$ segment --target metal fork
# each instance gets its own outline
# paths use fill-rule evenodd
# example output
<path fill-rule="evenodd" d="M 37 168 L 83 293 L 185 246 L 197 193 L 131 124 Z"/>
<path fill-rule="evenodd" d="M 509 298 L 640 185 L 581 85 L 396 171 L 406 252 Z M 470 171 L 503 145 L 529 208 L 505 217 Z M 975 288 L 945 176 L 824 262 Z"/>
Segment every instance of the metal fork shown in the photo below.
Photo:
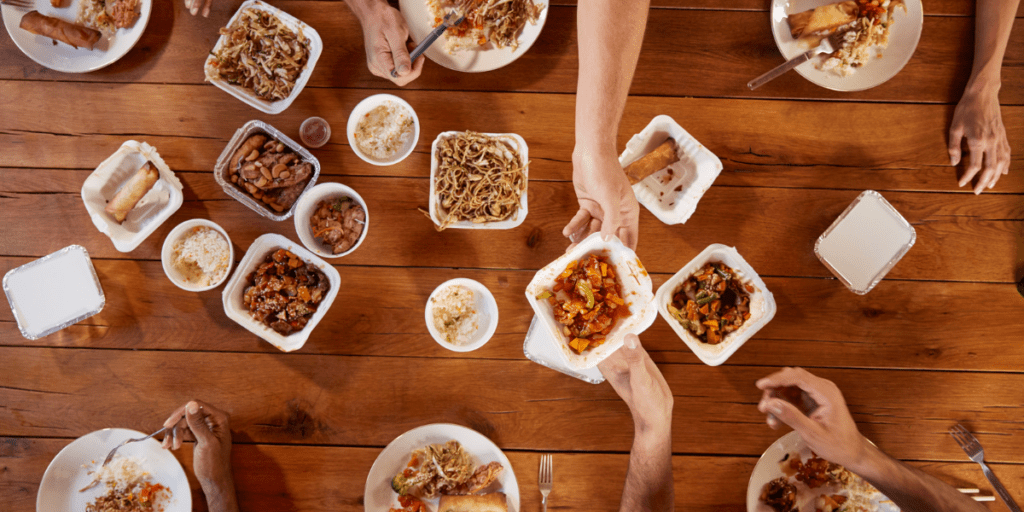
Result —
<path fill-rule="evenodd" d="M 1005 488 L 984 461 L 984 451 L 977 438 L 961 425 L 958 424 L 950 428 L 949 433 L 959 445 L 971 460 L 981 465 L 984 474 L 993 486 L 996 492 L 1012 512 L 1021 512 L 1021 510 Z"/>
<path fill-rule="evenodd" d="M 31 0 L 0 0 L 0 5 L 5 5 L 18 8 L 25 9 L 30 9 L 34 7 L 34 2 Z"/>
<path fill-rule="evenodd" d="M 126 444 L 147 440 L 167 430 L 167 426 L 145 437 L 141 438 L 125 440 L 110 451 L 104 460 L 100 467 L 106 466 L 112 459 L 117 451 Z M 98 479 L 92 481 L 89 485 L 79 491 L 79 492 L 83 492 L 96 485 L 99 481 Z"/>
<path fill-rule="evenodd" d="M 768 82 L 775 79 L 814 57 L 819 54 L 829 54 L 833 53 L 841 47 L 845 34 L 850 31 L 836 31 L 836 32 L 821 40 L 819 45 L 786 62 L 750 81 L 747 85 L 750 90 L 754 90 Z"/>
<path fill-rule="evenodd" d="M 470 7 L 474 2 L 474 0 L 460 0 L 456 7 L 443 18 L 440 24 L 431 31 L 414 49 L 410 54 L 410 62 L 414 63 L 448 28 L 459 25 L 465 20 L 465 15 Z M 393 78 L 398 76 L 397 68 L 390 71 Z"/>
<path fill-rule="evenodd" d="M 553 462 L 551 454 L 545 454 L 541 456 L 539 472 L 538 485 L 540 491 L 542 495 L 542 500 L 543 512 L 547 512 L 547 498 L 553 487 Z"/>

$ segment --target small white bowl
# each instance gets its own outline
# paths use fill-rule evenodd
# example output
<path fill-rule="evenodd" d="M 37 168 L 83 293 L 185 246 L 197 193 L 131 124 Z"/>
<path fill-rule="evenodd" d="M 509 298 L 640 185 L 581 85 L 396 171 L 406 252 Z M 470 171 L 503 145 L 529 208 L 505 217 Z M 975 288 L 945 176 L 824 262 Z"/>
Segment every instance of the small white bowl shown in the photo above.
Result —
<path fill-rule="evenodd" d="M 301 241 L 306 248 L 319 256 L 326 258 L 336 258 L 345 256 L 356 250 L 366 237 L 369 226 L 369 214 L 367 206 L 362 197 L 352 188 L 340 183 L 327 182 L 317 185 L 301 196 L 297 205 L 294 216 L 295 229 Z M 326 250 L 326 246 L 317 240 L 313 235 L 310 223 L 310 218 L 315 208 L 321 200 L 332 198 L 339 198 L 344 196 L 351 198 L 363 208 L 366 217 L 361 235 L 353 247 L 341 254 L 334 254 Z"/>
<path fill-rule="evenodd" d="M 171 282 L 183 290 L 195 292 L 207 291 L 216 288 L 225 282 L 231 274 L 231 267 L 234 261 L 234 252 L 230 237 L 222 227 L 211 221 L 204 219 L 193 219 L 180 223 L 166 237 L 162 247 L 161 256 L 163 270 Z M 186 282 L 182 274 L 173 264 L 174 256 L 174 246 L 180 240 L 186 237 L 191 230 L 197 227 L 207 227 L 215 230 L 225 239 L 229 248 L 229 261 L 227 270 L 220 280 L 210 286 L 200 286 Z"/>
<path fill-rule="evenodd" d="M 349 117 L 346 130 L 348 143 L 355 154 L 368 163 L 379 166 L 389 166 L 399 163 L 410 155 L 417 144 L 420 134 L 420 124 L 417 114 L 410 104 L 398 97 L 390 94 L 377 94 L 364 99 L 353 109 Z M 413 120 L 413 136 L 403 149 L 391 159 L 385 160 L 379 160 L 365 154 L 358 148 L 354 136 L 360 119 L 364 117 L 369 111 L 386 102 L 391 101 L 408 110 Z"/>
<path fill-rule="evenodd" d="M 457 352 L 468 352 L 473 351 L 481 347 L 489 341 L 495 333 L 498 322 L 498 307 L 495 299 L 487 287 L 477 281 L 466 278 L 457 278 L 445 282 L 440 285 L 432 292 L 427 301 L 425 309 L 425 318 L 428 330 L 435 341 L 444 348 Z M 458 285 L 470 289 L 474 294 L 474 305 L 479 315 L 479 324 L 476 333 L 471 337 L 471 341 L 465 345 L 455 345 L 448 343 L 433 325 L 433 299 L 440 291 L 454 285 Z"/>

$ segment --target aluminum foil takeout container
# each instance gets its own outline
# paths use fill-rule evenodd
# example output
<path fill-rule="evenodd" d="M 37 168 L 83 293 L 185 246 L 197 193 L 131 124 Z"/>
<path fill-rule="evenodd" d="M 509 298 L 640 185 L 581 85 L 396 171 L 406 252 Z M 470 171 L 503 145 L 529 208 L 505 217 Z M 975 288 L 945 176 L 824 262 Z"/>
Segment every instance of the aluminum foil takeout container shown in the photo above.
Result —
<path fill-rule="evenodd" d="M 595 233 L 580 242 L 577 246 L 537 272 L 527 287 L 525 294 L 541 324 L 550 333 L 550 340 L 555 346 L 563 361 L 571 368 L 578 371 L 592 368 L 623 346 L 625 334 L 640 334 L 651 325 L 657 315 L 651 278 L 633 251 L 624 245 L 614 236 L 610 242 L 603 242 L 600 233 Z M 569 339 L 562 333 L 562 326 L 554 319 L 552 307 L 546 299 L 536 299 L 537 295 L 553 286 L 558 275 L 562 273 L 571 261 L 583 259 L 591 254 L 607 257 L 621 285 L 622 297 L 630 309 L 630 316 L 619 320 L 607 335 L 605 343 L 582 354 L 576 354 L 568 346 Z"/>
<path fill-rule="evenodd" d="M 101 163 L 83 182 L 81 196 L 92 221 L 99 231 L 108 236 L 118 251 L 127 253 L 133 250 L 179 209 L 183 202 L 182 184 L 162 159 L 155 148 L 144 142 L 130 140 L 123 143 L 117 151 Z M 113 216 L 105 211 L 107 204 L 119 190 L 148 160 L 158 169 L 159 179 L 128 214 L 123 223 L 118 223 Z"/>
<path fill-rule="evenodd" d="M 460 221 L 450 224 L 447 229 L 512 229 L 522 224 L 528 213 L 529 156 L 527 143 L 520 135 L 512 133 L 481 133 L 481 135 L 506 139 L 521 148 L 521 158 L 524 163 L 525 187 L 521 195 L 519 208 L 511 219 L 498 222 L 475 223 L 467 220 Z M 444 137 L 462 133 L 457 131 L 447 131 L 439 134 L 431 146 L 431 160 L 429 216 L 436 226 L 441 226 L 441 220 L 437 196 L 436 179 L 439 161 L 437 157 L 437 146 Z"/>
<path fill-rule="evenodd" d="M 279 234 L 263 234 L 252 243 L 222 292 L 222 298 L 225 314 L 244 328 L 285 352 L 297 351 L 305 344 L 312 331 L 324 317 L 338 294 L 340 286 L 340 276 L 336 269 L 300 245 Z M 263 263 L 268 255 L 281 248 L 288 250 L 306 262 L 314 264 L 327 276 L 331 287 L 315 313 L 304 328 L 287 336 L 282 335 L 254 318 L 243 303 L 243 294 L 247 285 L 247 277 L 259 264 Z"/>
<path fill-rule="evenodd" d="M 846 286 L 855 293 L 862 295 L 872 290 L 912 247 L 916 240 L 916 229 L 879 193 L 872 190 L 865 190 L 851 204 L 816 241 L 814 251 L 819 260 Z"/>
<path fill-rule="evenodd" d="M 712 244 L 694 258 L 662 285 L 658 290 L 655 298 L 659 314 L 701 361 L 710 366 L 721 365 L 775 316 L 777 307 L 774 297 L 756 272 L 735 248 L 720 244 Z M 669 313 L 668 308 L 674 294 L 690 276 L 709 262 L 721 262 L 733 269 L 744 283 L 752 284 L 756 289 L 751 295 L 750 308 L 751 317 L 737 330 L 726 335 L 721 343 L 715 345 L 704 343 L 685 328 Z"/>
<path fill-rule="evenodd" d="M 700 143 L 669 116 L 659 114 L 642 131 L 631 138 L 619 158 L 620 164 L 624 167 L 645 156 L 669 138 L 673 138 L 677 144 L 677 154 L 680 160 L 633 185 L 633 189 L 638 201 L 660 220 L 669 225 L 685 223 L 694 212 L 700 199 L 713 183 L 723 168 L 720 159 Z"/>
<path fill-rule="evenodd" d="M 105 304 L 105 296 L 87 250 L 80 245 L 71 245 L 41 258 L 11 270 L 4 276 L 2 285 L 21 333 L 27 339 L 34 340 L 48 335 L 77 323 L 102 311 Z"/>
<path fill-rule="evenodd" d="M 262 121 L 256 120 L 251 120 L 238 129 L 216 162 L 214 170 L 214 178 L 227 194 L 261 215 L 274 221 L 282 221 L 291 217 L 295 211 L 302 197 L 315 185 L 321 170 L 319 162 L 310 152 L 290 138 L 272 126 Z M 230 181 L 229 162 L 234 153 L 250 135 L 265 134 L 283 143 L 303 160 L 312 164 L 313 168 L 313 174 L 300 195 L 289 209 L 283 212 L 278 212 L 251 196 L 247 191 Z"/>
<path fill-rule="evenodd" d="M 551 341 L 551 333 L 539 323 L 536 314 L 532 320 L 524 341 L 524 355 L 530 360 L 540 365 L 591 384 L 600 384 L 606 380 L 598 368 L 594 367 L 582 370 L 577 370 L 568 366 L 560 355 L 556 343 Z"/>
<path fill-rule="evenodd" d="M 309 39 L 309 59 L 288 97 L 284 99 L 272 102 L 259 98 L 249 89 L 229 83 L 220 77 L 216 66 L 214 54 L 227 44 L 227 35 L 221 35 L 205 61 L 204 70 L 206 80 L 238 99 L 263 112 L 276 115 L 286 110 L 300 93 L 308 81 L 323 50 L 323 42 L 316 30 L 293 16 L 277 8 L 258 0 L 246 0 L 238 9 L 226 26 L 231 27 L 241 15 L 244 10 L 250 7 L 268 12 L 276 16 L 285 26 Z"/>

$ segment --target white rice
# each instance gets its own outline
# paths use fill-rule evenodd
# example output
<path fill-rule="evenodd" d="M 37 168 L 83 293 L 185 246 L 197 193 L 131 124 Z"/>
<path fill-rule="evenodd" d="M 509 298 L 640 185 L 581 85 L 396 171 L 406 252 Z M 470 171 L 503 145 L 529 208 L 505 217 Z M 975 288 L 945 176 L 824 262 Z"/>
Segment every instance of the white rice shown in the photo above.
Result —
<path fill-rule="evenodd" d="M 227 242 L 221 234 L 215 230 L 208 227 L 197 227 L 190 235 L 176 242 L 174 248 L 175 257 L 174 264 L 184 277 L 186 282 L 200 286 L 209 286 L 220 281 L 226 274 L 229 266 L 230 250 Z"/>
<path fill-rule="evenodd" d="M 448 343 L 458 346 L 469 344 L 472 335 L 479 329 L 479 314 L 474 307 L 474 295 L 473 291 L 463 286 L 453 285 L 442 290 L 431 299 L 433 324 L 435 328 Z"/>
<path fill-rule="evenodd" d="M 413 119 L 405 107 L 393 101 L 387 101 L 367 112 L 358 123 L 354 136 L 359 150 L 372 158 L 379 160 L 387 160 L 392 158 L 396 155 L 408 144 L 413 134 Z"/>
<path fill-rule="evenodd" d="M 149 474 L 142 469 L 143 460 L 135 457 L 128 457 L 116 456 L 109 464 L 89 472 L 93 476 L 93 480 L 110 488 L 124 491 L 128 490 L 144 480 Z"/>

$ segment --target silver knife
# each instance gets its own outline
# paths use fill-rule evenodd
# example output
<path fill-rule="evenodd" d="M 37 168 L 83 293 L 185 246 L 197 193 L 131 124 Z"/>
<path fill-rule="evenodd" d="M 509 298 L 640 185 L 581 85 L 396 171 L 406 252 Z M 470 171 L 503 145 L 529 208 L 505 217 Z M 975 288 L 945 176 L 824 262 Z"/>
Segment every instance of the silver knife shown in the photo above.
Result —
<path fill-rule="evenodd" d="M 826 38 L 822 39 L 819 45 L 798 56 L 793 58 L 747 83 L 749 90 L 754 90 L 768 82 L 782 75 L 819 54 L 830 54 L 836 51 L 841 45 L 843 38 L 848 31 L 837 31 Z"/>

